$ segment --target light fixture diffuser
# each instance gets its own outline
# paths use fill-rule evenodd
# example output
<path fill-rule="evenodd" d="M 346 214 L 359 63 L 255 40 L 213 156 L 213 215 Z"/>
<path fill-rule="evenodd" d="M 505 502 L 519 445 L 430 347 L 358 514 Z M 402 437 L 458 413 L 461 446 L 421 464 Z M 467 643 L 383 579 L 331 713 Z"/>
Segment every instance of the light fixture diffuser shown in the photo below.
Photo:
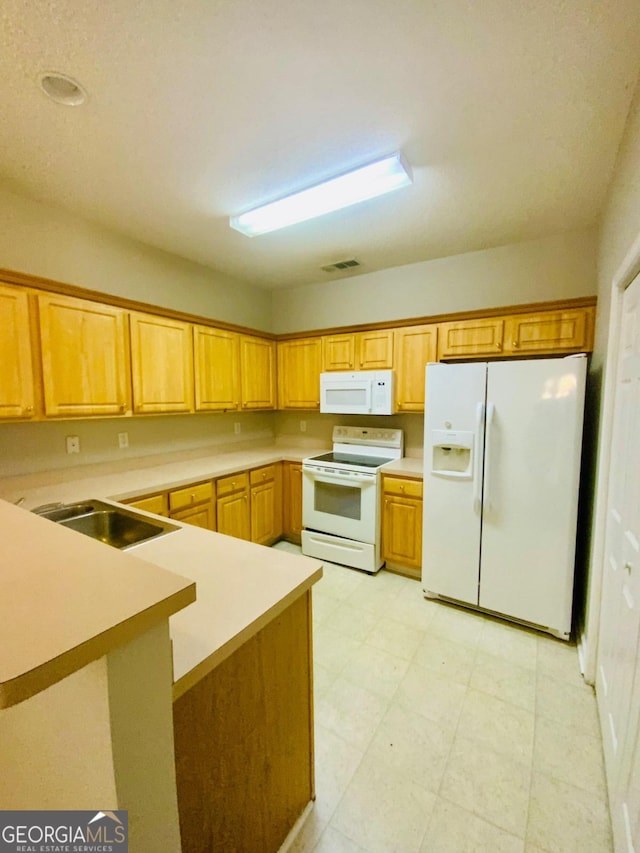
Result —
<path fill-rule="evenodd" d="M 231 227 L 250 237 L 266 233 L 334 211 L 375 197 L 411 184 L 412 178 L 410 171 L 400 154 L 397 153 L 283 198 L 230 218 Z"/>

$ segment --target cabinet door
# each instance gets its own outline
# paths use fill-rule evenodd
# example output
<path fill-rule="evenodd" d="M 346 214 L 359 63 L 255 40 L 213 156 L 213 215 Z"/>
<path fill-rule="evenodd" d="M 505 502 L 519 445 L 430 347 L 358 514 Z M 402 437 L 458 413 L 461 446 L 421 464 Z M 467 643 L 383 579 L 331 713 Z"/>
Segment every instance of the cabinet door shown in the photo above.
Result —
<path fill-rule="evenodd" d="M 263 338 L 247 336 L 240 336 L 241 358 L 241 404 L 243 410 L 270 409 L 275 408 L 275 343 Z"/>
<path fill-rule="evenodd" d="M 306 338 L 278 343 L 279 409 L 319 409 L 320 377 L 322 358 L 322 338 Z"/>
<path fill-rule="evenodd" d="M 260 544 L 271 544 L 282 536 L 282 502 L 281 463 L 250 471 L 251 493 L 251 540 Z"/>
<path fill-rule="evenodd" d="M 193 361 L 191 328 L 189 324 L 155 315 L 131 313 L 131 323 L 132 378 L 133 382 L 133 408 L 135 413 L 188 412 L 193 411 Z"/>
<path fill-rule="evenodd" d="M 249 496 L 247 491 L 241 491 L 217 499 L 217 522 L 218 532 L 242 539 L 250 540 Z"/>
<path fill-rule="evenodd" d="M 209 530 L 215 530 L 215 515 L 212 503 L 206 503 L 192 508 L 171 513 L 171 518 L 196 526 Z"/>
<path fill-rule="evenodd" d="M 300 544 L 302 527 L 302 463 L 285 462 L 283 468 L 283 534 L 290 541 Z"/>
<path fill-rule="evenodd" d="M 396 411 L 401 412 L 424 412 L 425 392 L 425 369 L 427 363 L 437 361 L 437 324 L 408 327 L 395 330 L 395 351 L 394 358 Z"/>
<path fill-rule="evenodd" d="M 0 418 L 32 418 L 34 413 L 34 389 L 28 295 L 24 290 L 0 284 Z"/>
<path fill-rule="evenodd" d="M 365 370 L 370 369 L 391 369 L 393 365 L 393 346 L 394 334 L 393 330 L 379 330 L 359 333 L 357 337 L 357 369 Z"/>
<path fill-rule="evenodd" d="M 557 312 L 544 312 L 536 314 L 517 315 L 507 318 L 505 329 L 505 352 L 512 354 L 544 354 L 575 351 L 581 352 L 591 348 L 591 329 L 593 317 L 593 309 L 582 309 Z"/>
<path fill-rule="evenodd" d="M 343 334 L 338 335 L 323 336 L 322 341 L 322 370 L 327 371 L 356 370 L 356 334 Z"/>
<path fill-rule="evenodd" d="M 438 337 L 438 360 L 474 357 L 483 357 L 500 355 L 503 351 L 504 323 L 504 318 L 487 318 L 439 324 Z"/>
<path fill-rule="evenodd" d="M 239 337 L 236 333 L 214 328 L 197 325 L 193 327 L 195 386 L 195 406 L 197 411 L 236 410 L 240 408 L 240 360 Z"/>
<path fill-rule="evenodd" d="M 383 558 L 390 562 L 413 568 L 419 569 L 421 565 L 422 537 L 422 500 L 409 497 L 403 497 L 393 494 L 385 494 L 383 508 L 383 523 L 382 544 Z"/>
<path fill-rule="evenodd" d="M 38 294 L 45 415 L 52 417 L 63 417 L 122 414 L 131 407 L 128 380 L 126 314 L 122 309 L 85 300 L 51 294 Z"/>

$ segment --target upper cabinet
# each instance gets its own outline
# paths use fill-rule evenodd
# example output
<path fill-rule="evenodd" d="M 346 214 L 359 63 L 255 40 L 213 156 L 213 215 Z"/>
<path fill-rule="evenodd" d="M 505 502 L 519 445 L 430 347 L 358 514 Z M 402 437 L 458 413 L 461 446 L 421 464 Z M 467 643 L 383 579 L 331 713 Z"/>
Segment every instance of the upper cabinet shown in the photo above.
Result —
<path fill-rule="evenodd" d="M 322 361 L 322 339 L 318 337 L 279 342 L 277 347 L 278 357 L 278 388 L 280 409 L 319 409 L 319 390 Z"/>
<path fill-rule="evenodd" d="M 397 412 L 424 412 L 425 392 L 425 365 L 436 360 L 437 352 L 438 328 L 437 324 L 426 324 L 395 329 L 395 349 L 394 356 L 395 378 L 395 403 Z"/>
<path fill-rule="evenodd" d="M 276 401 L 275 353 L 276 349 L 275 342 L 263 338 L 244 335 L 240 335 L 241 377 L 241 408 L 246 411 L 275 408 Z"/>
<path fill-rule="evenodd" d="M 393 367 L 393 351 L 394 329 L 384 329 L 348 334 L 327 335 L 322 337 L 322 371 L 383 369 L 389 369 Z"/>
<path fill-rule="evenodd" d="M 516 355 L 543 354 L 584 351 L 592 349 L 593 341 L 594 309 L 583 309 L 516 315 L 506 318 L 504 347 L 505 353 Z"/>
<path fill-rule="evenodd" d="M 133 394 L 133 409 L 134 413 L 188 412 L 193 411 L 193 359 L 191 326 L 187 323 L 160 316 L 131 312 L 131 359 Z"/>
<path fill-rule="evenodd" d="M 31 346 L 31 338 L 28 293 L 23 289 L 0 284 L 0 418 L 13 419 L 23 419 L 33 417 L 35 409 L 35 400 Z"/>
<path fill-rule="evenodd" d="M 443 323 L 439 324 L 438 345 L 438 360 L 474 357 L 495 357 L 503 354 L 504 319 L 498 317 L 494 318 L 482 318 Z"/>
<path fill-rule="evenodd" d="M 37 296 L 41 347 L 44 414 L 50 417 L 99 416 L 123 414 L 130 409 L 129 372 L 126 312 L 119 308 L 86 300 L 46 293 Z"/>
<path fill-rule="evenodd" d="M 194 325 L 193 329 L 195 396 L 195 411 L 213 411 L 236 410 L 240 408 L 240 349 L 239 334 L 207 326 Z"/>

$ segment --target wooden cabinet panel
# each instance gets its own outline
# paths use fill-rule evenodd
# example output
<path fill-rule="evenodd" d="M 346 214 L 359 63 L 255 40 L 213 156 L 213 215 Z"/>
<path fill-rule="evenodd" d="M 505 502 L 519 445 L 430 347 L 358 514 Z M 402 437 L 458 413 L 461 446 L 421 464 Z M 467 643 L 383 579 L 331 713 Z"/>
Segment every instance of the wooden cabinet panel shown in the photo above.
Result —
<path fill-rule="evenodd" d="M 50 294 L 39 294 L 37 298 L 41 341 L 44 402 L 44 414 L 50 417 L 66 417 L 100 415 L 119 415 L 130 409 L 130 398 L 128 372 L 126 314 L 122 309 L 84 300 Z"/>
<path fill-rule="evenodd" d="M 362 332 L 357 335 L 357 369 L 363 370 L 372 369 L 389 369 L 393 367 L 393 351 L 394 331 L 390 329 L 374 331 Z"/>
<path fill-rule="evenodd" d="M 322 362 L 324 371 L 345 370 L 389 369 L 393 367 L 393 349 L 394 331 L 390 329 L 351 333 L 322 336 Z"/>
<path fill-rule="evenodd" d="M 396 411 L 401 412 L 424 412 L 425 392 L 425 370 L 427 362 L 436 362 L 438 329 L 436 323 L 396 329 L 394 355 Z"/>
<path fill-rule="evenodd" d="M 195 397 L 195 407 L 197 411 L 236 410 L 240 408 L 241 389 L 240 384 L 240 347 L 238 334 L 220 329 L 196 325 L 193 329 Z"/>
<path fill-rule="evenodd" d="M 247 472 L 238 472 L 223 478 L 216 479 L 216 491 L 218 498 L 239 491 L 247 491 L 249 487 L 249 478 Z"/>
<path fill-rule="evenodd" d="M 278 358 L 279 409 L 319 409 L 319 391 L 322 356 L 322 339 L 318 337 L 280 342 L 277 348 Z"/>
<path fill-rule="evenodd" d="M 283 533 L 286 539 L 297 544 L 301 544 L 302 520 L 302 464 L 295 462 L 284 462 L 283 467 L 283 508 L 284 512 L 283 525 Z"/>
<path fill-rule="evenodd" d="M 131 500 L 123 501 L 128 505 L 132 507 L 159 515 L 166 516 L 168 513 L 168 503 L 166 493 L 151 495 L 147 497 Z"/>
<path fill-rule="evenodd" d="M 271 544 L 279 539 L 282 534 L 282 511 L 283 501 L 282 494 L 281 463 L 275 464 L 250 471 L 251 490 L 251 541 L 265 545 Z"/>
<path fill-rule="evenodd" d="M 322 336 L 322 371 L 356 370 L 356 334 L 340 334 L 338 335 Z"/>
<path fill-rule="evenodd" d="M 5 285 L 0 285 L 0 418 L 32 418 L 35 410 L 35 395 L 31 346 L 30 320 L 28 296 L 27 291 Z"/>
<path fill-rule="evenodd" d="M 217 509 L 217 531 L 241 539 L 250 540 L 250 527 L 249 496 L 248 491 L 244 491 L 218 498 L 216 505 Z"/>
<path fill-rule="evenodd" d="M 503 352 L 504 318 L 481 318 L 469 320 L 439 324 L 438 337 L 438 360 L 475 357 L 500 356 Z"/>
<path fill-rule="evenodd" d="M 211 481 L 206 481 L 201 483 L 196 483 L 180 489 L 172 490 L 169 494 L 169 508 L 171 512 L 178 511 L 206 501 L 211 501 L 214 495 L 213 485 Z"/>
<path fill-rule="evenodd" d="M 211 502 L 172 513 L 170 518 L 209 530 L 215 530 L 215 514 L 213 504 Z"/>
<path fill-rule="evenodd" d="M 133 408 L 135 413 L 186 412 L 193 411 L 193 358 L 191 325 L 159 316 L 133 313 L 130 315 L 131 327 L 131 345 L 133 392 Z"/>
<path fill-rule="evenodd" d="M 275 408 L 276 394 L 275 367 L 275 343 L 263 338 L 241 335 L 240 340 L 241 372 L 241 406 L 243 410 L 271 409 Z"/>
<path fill-rule="evenodd" d="M 422 562 L 422 481 L 402 478 L 385 477 L 383 479 L 382 555 L 385 561 L 413 570 L 411 574 L 418 577 Z"/>
<path fill-rule="evenodd" d="M 516 355 L 535 354 L 546 354 L 571 351 L 580 352 L 592 349 L 592 341 L 593 311 L 584 310 L 580 310 L 517 315 L 507 318 L 505 328 L 505 339 L 504 346 L 505 352 Z"/>

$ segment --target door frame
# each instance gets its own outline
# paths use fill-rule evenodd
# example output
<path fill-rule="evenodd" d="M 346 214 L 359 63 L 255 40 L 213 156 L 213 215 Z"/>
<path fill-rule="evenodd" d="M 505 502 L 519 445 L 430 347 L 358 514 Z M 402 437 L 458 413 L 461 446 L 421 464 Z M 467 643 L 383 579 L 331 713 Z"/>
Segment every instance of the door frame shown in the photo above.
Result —
<path fill-rule="evenodd" d="M 589 594 L 585 621 L 578 643 L 583 675 L 586 682 L 593 685 L 596 678 L 604 564 L 606 522 L 609 497 L 613 426 L 616 396 L 616 380 L 620 340 L 623 296 L 626 289 L 640 272 L 640 234 L 638 234 L 612 280 L 608 335 L 605 356 L 605 374 L 602 399 L 600 407 L 601 419 L 598 445 L 592 544 L 590 554 Z"/>

